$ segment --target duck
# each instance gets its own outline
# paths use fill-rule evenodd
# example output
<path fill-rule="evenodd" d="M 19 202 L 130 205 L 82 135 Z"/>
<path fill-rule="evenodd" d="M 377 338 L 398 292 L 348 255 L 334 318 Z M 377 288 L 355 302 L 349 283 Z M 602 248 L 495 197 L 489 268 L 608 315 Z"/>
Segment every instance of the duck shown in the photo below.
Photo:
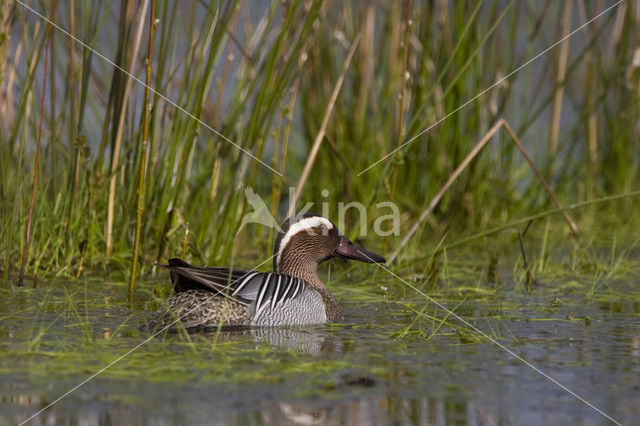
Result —
<path fill-rule="evenodd" d="M 371 263 L 386 263 L 385 257 L 353 244 L 328 218 L 312 213 L 307 213 L 289 218 L 282 225 L 274 245 L 273 272 L 244 271 L 223 267 L 197 267 L 177 258 L 170 259 L 167 265 L 161 265 L 169 270 L 174 290 L 173 294 L 159 309 L 148 326 L 153 329 L 173 329 L 179 321 L 186 329 L 221 327 L 307 326 L 342 321 L 343 315 L 339 303 L 318 275 L 318 268 L 321 263 L 335 257 Z"/>

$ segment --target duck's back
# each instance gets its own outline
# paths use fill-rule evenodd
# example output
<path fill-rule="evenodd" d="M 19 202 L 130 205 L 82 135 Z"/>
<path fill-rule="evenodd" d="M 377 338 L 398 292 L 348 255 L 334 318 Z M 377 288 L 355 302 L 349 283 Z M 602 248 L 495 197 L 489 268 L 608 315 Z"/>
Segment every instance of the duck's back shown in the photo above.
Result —
<path fill-rule="evenodd" d="M 236 271 L 225 268 L 198 268 L 173 258 L 169 263 L 175 293 L 160 309 L 150 324 L 152 328 L 171 328 L 180 321 L 186 328 L 203 327 L 308 325 L 327 323 L 325 304 L 321 295 L 309 284 L 298 278 L 280 274 Z"/>

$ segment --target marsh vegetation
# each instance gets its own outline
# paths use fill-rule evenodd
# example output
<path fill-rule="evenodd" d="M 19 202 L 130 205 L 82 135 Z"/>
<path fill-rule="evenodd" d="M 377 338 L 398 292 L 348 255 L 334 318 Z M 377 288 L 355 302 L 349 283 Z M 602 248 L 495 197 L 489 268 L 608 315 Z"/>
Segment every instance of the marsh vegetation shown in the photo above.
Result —
<path fill-rule="evenodd" d="M 2 422 L 19 423 L 142 342 L 147 342 L 40 415 L 56 422 L 204 423 L 214 420 L 253 423 L 306 420 L 333 423 L 517 423 L 606 422 L 607 418 L 490 341 L 490 337 L 548 374 L 617 421 L 627 424 L 640 416 L 635 400 L 640 399 L 638 250 L 640 217 L 640 5 L 638 1 L 330 2 L 155 1 L 47 2 L 0 2 L 0 400 Z M 345 309 L 345 324 L 279 333 L 174 333 L 152 338 L 140 327 L 171 292 L 167 276 L 153 265 L 179 255 L 195 264 L 252 268 L 270 256 L 276 230 L 242 221 L 251 210 L 245 189 L 258 196 L 279 223 L 289 210 L 290 187 L 299 204 L 314 203 L 335 220 L 341 203 L 357 202 L 365 208 L 343 210 L 346 236 L 395 259 L 385 270 L 332 262 L 322 272 Z M 399 211 L 399 234 L 375 235 L 382 203 L 392 203 Z M 537 175 L 514 141 L 519 140 L 541 176 Z M 466 164 L 467 155 L 483 140 L 487 145 Z M 436 204 L 433 198 L 463 163 Z M 563 213 L 576 223 L 576 234 Z"/>

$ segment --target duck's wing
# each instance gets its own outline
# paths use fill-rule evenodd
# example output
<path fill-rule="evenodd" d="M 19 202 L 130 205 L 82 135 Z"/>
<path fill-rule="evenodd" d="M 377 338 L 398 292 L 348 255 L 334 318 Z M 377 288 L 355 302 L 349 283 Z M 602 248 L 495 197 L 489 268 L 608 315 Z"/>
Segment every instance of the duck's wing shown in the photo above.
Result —
<path fill-rule="evenodd" d="M 179 259 L 170 259 L 167 268 L 170 269 L 172 281 L 176 292 L 180 292 L 195 289 L 202 289 L 216 293 L 249 307 L 254 318 L 258 318 L 264 310 L 270 306 L 274 308 L 283 303 L 296 297 L 303 292 L 307 284 L 303 280 L 287 275 L 254 271 L 248 272 L 215 267 L 195 267 Z"/>
<path fill-rule="evenodd" d="M 218 292 L 228 290 L 228 286 L 232 283 L 247 275 L 246 271 L 220 267 L 196 267 L 178 258 L 173 258 L 168 261 L 169 265 L 160 265 L 170 270 L 171 280 L 174 286 L 174 291 L 178 293 L 190 290 L 202 290 Z"/>
<path fill-rule="evenodd" d="M 258 272 L 251 272 L 233 284 L 233 291 L 231 295 L 247 305 L 254 320 L 258 318 L 267 308 L 276 308 L 287 301 L 291 300 L 302 294 L 308 284 L 303 280 L 290 276 L 281 274 Z"/>

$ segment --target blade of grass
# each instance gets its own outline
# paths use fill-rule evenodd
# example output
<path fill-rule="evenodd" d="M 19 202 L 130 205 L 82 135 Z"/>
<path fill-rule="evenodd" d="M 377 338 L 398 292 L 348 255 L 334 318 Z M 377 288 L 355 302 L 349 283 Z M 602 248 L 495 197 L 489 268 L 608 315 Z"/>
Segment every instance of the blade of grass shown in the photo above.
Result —
<path fill-rule="evenodd" d="M 156 25 L 155 10 L 156 3 L 155 0 L 151 0 L 151 5 L 149 17 L 149 35 L 147 56 L 145 64 L 146 72 L 146 80 L 144 104 L 143 134 L 140 146 L 140 157 L 139 166 L 136 217 L 136 221 L 133 252 L 128 291 L 129 295 L 129 300 L 133 301 L 133 295 L 137 273 L 138 256 L 140 247 L 143 205 L 145 186 L 147 148 L 149 135 L 150 109 L 151 111 L 150 96 L 151 72 L 153 45 Z"/>

